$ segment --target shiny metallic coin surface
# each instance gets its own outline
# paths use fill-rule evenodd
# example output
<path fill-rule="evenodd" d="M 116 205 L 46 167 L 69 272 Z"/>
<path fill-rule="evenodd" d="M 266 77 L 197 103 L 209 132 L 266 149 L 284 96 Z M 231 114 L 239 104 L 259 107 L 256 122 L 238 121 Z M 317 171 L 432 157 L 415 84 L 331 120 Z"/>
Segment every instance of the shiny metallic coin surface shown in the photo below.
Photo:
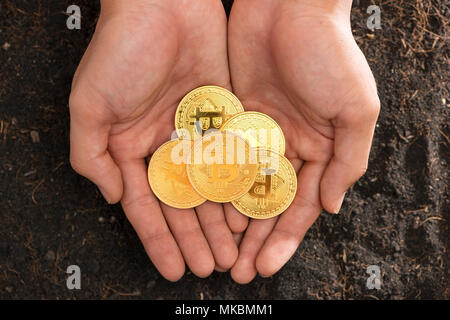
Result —
<path fill-rule="evenodd" d="M 284 155 L 285 151 L 285 138 L 282 130 L 275 120 L 265 114 L 258 112 L 244 112 L 235 115 L 225 122 L 221 129 L 223 131 L 232 133 L 241 136 L 249 143 L 251 147 L 270 149 Z"/>
<path fill-rule="evenodd" d="M 191 185 L 188 179 L 186 169 L 186 162 L 189 162 L 189 158 L 191 154 L 192 145 L 192 141 L 184 140 L 172 140 L 162 145 L 152 156 L 149 163 L 148 172 L 148 179 L 152 190 L 158 199 L 171 207 L 183 209 L 196 207 L 207 200 L 200 196 Z"/>
<path fill-rule="evenodd" d="M 297 178 L 295 170 L 289 160 L 282 155 L 270 150 L 258 149 L 258 157 L 259 169 L 255 182 L 248 193 L 236 200 L 232 201 L 232 204 L 238 211 L 247 216 L 256 219 L 266 219 L 274 217 L 285 211 L 291 204 L 297 192 Z"/>
<path fill-rule="evenodd" d="M 251 161 L 250 147 L 246 141 L 237 136 L 219 131 L 205 135 L 202 139 L 195 141 L 193 151 L 193 163 L 187 165 L 188 178 L 195 190 L 202 196 L 211 201 L 220 203 L 229 202 L 238 198 L 247 193 L 250 188 L 254 183 L 258 168 L 256 157 Z"/>

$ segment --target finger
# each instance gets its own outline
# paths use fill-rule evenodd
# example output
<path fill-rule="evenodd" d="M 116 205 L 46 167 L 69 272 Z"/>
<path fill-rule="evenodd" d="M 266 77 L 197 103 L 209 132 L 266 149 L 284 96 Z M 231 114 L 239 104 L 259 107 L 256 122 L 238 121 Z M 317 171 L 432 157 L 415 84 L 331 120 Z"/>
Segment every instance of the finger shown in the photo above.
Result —
<path fill-rule="evenodd" d="M 333 123 L 335 127 L 335 140 L 334 155 L 329 164 L 325 172 L 320 185 L 320 192 L 321 202 L 326 211 L 333 213 L 338 213 L 342 205 L 345 193 L 367 170 L 368 160 L 374 132 L 376 122 L 379 110 L 379 102 L 375 102 L 367 108 L 356 110 L 350 108 L 343 114 L 338 117 Z"/>
<path fill-rule="evenodd" d="M 224 206 L 225 215 L 227 223 L 231 231 L 235 233 L 240 233 L 244 231 L 247 227 L 249 222 L 249 218 L 246 216 L 242 214 L 237 210 L 235 209 L 231 203 L 225 203 Z"/>
<path fill-rule="evenodd" d="M 98 186 L 101 192 L 108 203 L 116 203 L 121 199 L 123 191 L 122 177 L 119 168 L 113 160 L 107 149 L 110 124 L 112 120 L 111 115 L 106 112 L 102 111 L 101 106 L 93 106 L 91 102 L 78 98 L 77 94 L 72 94 L 70 101 L 71 126 L 70 133 L 70 161 L 73 169 L 93 182 Z"/>
<path fill-rule="evenodd" d="M 163 212 L 171 231 L 175 238 L 186 262 L 186 263 L 192 272 L 199 277 L 207 277 L 213 272 L 215 265 L 214 258 L 203 233 L 194 210 L 195 209 L 179 209 L 173 208 L 164 204 L 161 204 Z"/>
<path fill-rule="evenodd" d="M 256 276 L 257 272 L 255 261 L 259 251 L 263 246 L 266 239 L 271 232 L 277 220 L 277 217 L 265 220 L 251 220 L 248 228 L 244 235 L 239 248 L 239 255 L 237 260 L 231 271 L 231 275 L 234 281 L 241 284 L 249 283 Z"/>
<path fill-rule="evenodd" d="M 202 229 L 212 251 L 216 264 L 219 268 L 227 270 L 232 267 L 236 260 L 238 255 L 238 249 L 231 232 L 225 220 L 222 204 L 207 201 L 195 209 Z"/>
<path fill-rule="evenodd" d="M 293 166 L 294 170 L 298 176 L 300 170 L 303 165 L 304 161 L 297 158 L 293 158 L 295 159 L 289 159 L 291 162 Z"/>
<path fill-rule="evenodd" d="M 256 259 L 256 268 L 259 274 L 266 277 L 274 274 L 288 261 L 295 252 L 304 236 L 306 232 L 317 218 L 321 210 L 319 198 L 319 183 L 326 164 L 322 163 L 306 162 L 300 171 L 298 178 L 298 188 L 296 196 L 292 204 L 280 217 L 272 232 L 265 242 Z"/>
<path fill-rule="evenodd" d="M 167 279 L 171 281 L 176 281 L 183 276 L 185 269 L 185 265 L 184 260 L 179 248 L 168 227 L 163 215 L 158 201 L 150 189 L 147 178 L 147 172 L 144 160 L 134 160 L 125 162 L 119 164 L 123 173 L 124 185 L 124 194 L 121 203 L 127 217 L 141 240 L 148 255 L 160 273 Z"/>

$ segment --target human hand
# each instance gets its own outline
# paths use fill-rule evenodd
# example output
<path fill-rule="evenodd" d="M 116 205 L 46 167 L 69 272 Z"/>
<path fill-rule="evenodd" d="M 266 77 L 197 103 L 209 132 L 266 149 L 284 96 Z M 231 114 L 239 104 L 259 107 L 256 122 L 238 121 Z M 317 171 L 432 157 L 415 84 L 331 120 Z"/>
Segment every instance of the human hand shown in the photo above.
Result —
<path fill-rule="evenodd" d="M 174 126 L 174 116 L 177 105 L 183 96 L 193 88 L 211 84 L 230 88 L 226 40 L 226 17 L 220 0 L 185 1 L 169 0 L 132 0 L 128 1 L 111 0 L 102 2 L 102 9 L 95 33 L 74 77 L 70 99 L 71 129 L 71 164 L 75 170 L 95 183 L 110 204 L 120 201 L 128 219 L 138 234 L 148 255 L 162 275 L 169 280 L 176 281 L 184 274 L 185 261 L 194 274 L 204 278 L 215 269 L 225 270 L 233 266 L 238 254 L 237 247 L 224 218 L 223 205 L 207 202 L 195 209 L 181 210 L 172 208 L 158 201 L 149 187 L 145 158 L 152 154 L 162 143 L 170 139 Z"/>
<path fill-rule="evenodd" d="M 270 276 L 277 272 L 292 256 L 309 228 L 317 218 L 323 208 L 332 213 L 339 213 L 346 190 L 366 172 L 374 129 L 379 110 L 379 101 L 373 76 L 365 58 L 353 38 L 350 25 L 351 1 L 317 0 L 235 0 L 230 17 L 228 38 L 230 67 L 233 89 L 247 110 L 261 111 L 273 117 L 283 129 L 286 139 L 286 155 L 292 162 L 298 173 L 298 191 L 292 206 L 279 217 L 266 220 L 251 220 L 239 248 L 239 257 L 231 271 L 232 278 L 239 283 L 249 283 L 257 273 L 263 276 Z M 246 220 L 239 225 L 229 224 L 233 231 L 242 231 L 246 226 Z M 229 218 L 239 213 L 228 213 Z"/>

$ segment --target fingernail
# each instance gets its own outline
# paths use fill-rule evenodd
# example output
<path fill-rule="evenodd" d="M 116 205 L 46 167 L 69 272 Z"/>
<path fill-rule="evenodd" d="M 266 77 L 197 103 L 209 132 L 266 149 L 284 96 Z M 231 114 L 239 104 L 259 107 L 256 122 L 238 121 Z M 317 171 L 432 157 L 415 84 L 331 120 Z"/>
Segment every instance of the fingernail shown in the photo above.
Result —
<path fill-rule="evenodd" d="M 111 201 L 107 195 L 106 191 L 101 187 L 100 186 L 98 187 L 102 195 L 108 204 L 111 204 Z"/>
<path fill-rule="evenodd" d="M 336 204 L 335 210 L 332 211 L 333 214 L 337 214 L 339 213 L 343 203 L 343 201 L 345 197 L 346 193 L 344 193 L 338 200 Z"/>
<path fill-rule="evenodd" d="M 229 271 L 227 270 L 229 269 L 225 269 L 218 266 L 215 266 L 215 271 L 222 273 Z"/>

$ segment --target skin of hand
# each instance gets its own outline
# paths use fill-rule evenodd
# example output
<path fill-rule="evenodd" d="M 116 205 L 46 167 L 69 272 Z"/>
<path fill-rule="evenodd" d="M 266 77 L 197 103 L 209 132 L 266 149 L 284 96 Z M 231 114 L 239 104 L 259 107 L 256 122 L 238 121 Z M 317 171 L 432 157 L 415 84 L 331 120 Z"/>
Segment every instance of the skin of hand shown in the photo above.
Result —
<path fill-rule="evenodd" d="M 366 60 L 353 38 L 350 23 L 351 0 L 235 0 L 230 17 L 228 38 L 230 67 L 233 89 L 246 109 L 263 112 L 273 117 L 283 129 L 286 139 L 286 157 L 290 159 L 298 173 L 298 190 L 292 206 L 279 217 L 266 220 L 251 220 L 239 246 L 239 257 L 231 271 L 232 278 L 239 283 L 249 283 L 258 273 L 262 276 L 271 276 L 285 264 L 295 252 L 306 232 L 317 218 L 323 208 L 329 212 L 338 213 L 342 204 L 346 190 L 365 173 L 380 105 L 374 78 Z M 241 231 L 247 227 L 247 221 L 243 220 L 236 224 L 229 224 L 233 231 Z M 227 217 L 232 217 L 237 212 L 230 212 Z"/>
<path fill-rule="evenodd" d="M 177 281 L 184 273 L 186 263 L 193 273 L 200 277 L 207 277 L 215 269 L 223 271 L 231 268 L 238 256 L 237 245 L 226 222 L 222 205 L 208 202 L 194 209 L 184 210 L 175 209 L 159 202 L 150 189 L 147 177 L 147 166 L 145 161 L 160 145 L 169 140 L 174 129 L 174 117 L 177 106 L 182 97 L 192 89 L 200 86 L 213 84 L 231 89 L 227 55 L 227 21 L 222 3 L 218 0 L 189 1 L 185 0 L 104 0 L 94 36 L 75 74 L 69 103 L 71 119 L 71 164 L 75 170 L 95 183 L 109 203 L 121 202 L 124 212 L 140 238 L 148 255 L 161 274 L 170 281 Z"/>

